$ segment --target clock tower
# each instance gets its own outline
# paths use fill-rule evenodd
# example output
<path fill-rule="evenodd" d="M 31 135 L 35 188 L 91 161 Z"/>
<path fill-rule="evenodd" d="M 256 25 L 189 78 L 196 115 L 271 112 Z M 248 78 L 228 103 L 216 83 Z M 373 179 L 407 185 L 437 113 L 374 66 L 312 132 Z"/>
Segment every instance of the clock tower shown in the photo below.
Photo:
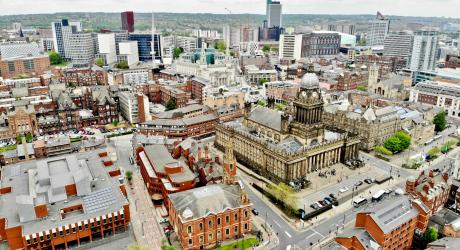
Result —
<path fill-rule="evenodd" d="M 303 76 L 300 86 L 300 89 L 298 93 L 296 98 L 293 103 L 294 107 L 294 113 L 295 121 L 302 124 L 309 125 L 318 124 L 322 122 L 322 118 L 323 108 L 324 103 L 322 99 L 319 84 L 319 80 L 315 73 L 308 73 Z"/>

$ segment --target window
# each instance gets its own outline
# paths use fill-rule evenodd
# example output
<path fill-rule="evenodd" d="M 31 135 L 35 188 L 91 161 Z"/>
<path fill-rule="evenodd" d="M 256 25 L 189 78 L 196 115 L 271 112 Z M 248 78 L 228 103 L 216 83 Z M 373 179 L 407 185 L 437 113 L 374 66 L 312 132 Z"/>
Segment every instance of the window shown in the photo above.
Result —
<path fill-rule="evenodd" d="M 189 239 L 189 244 L 190 246 L 194 244 L 193 243 L 192 239 Z"/>
<path fill-rule="evenodd" d="M 208 236 L 208 240 L 211 241 L 213 239 L 213 235 L 211 232 Z"/>
<path fill-rule="evenodd" d="M 217 225 L 220 225 L 221 223 L 221 218 L 218 218 L 217 221 Z"/>
<path fill-rule="evenodd" d="M 244 212 L 245 217 L 247 218 L 248 216 L 248 211 L 246 209 Z"/>
<path fill-rule="evenodd" d="M 9 63 L 8 61 L 8 68 L 9 72 L 15 72 L 16 71 L 15 68 L 15 63 L 10 61 Z"/>
<path fill-rule="evenodd" d="M 229 229 L 227 227 L 226 231 L 226 235 L 229 235 Z"/>
<path fill-rule="evenodd" d="M 234 217 L 235 221 L 239 220 L 238 219 L 238 214 L 236 213 L 235 212 Z"/>
<path fill-rule="evenodd" d="M 200 231 L 204 230 L 203 229 L 203 224 L 201 223 L 200 222 L 199 227 Z"/>
<path fill-rule="evenodd" d="M 246 222 L 244 225 L 244 229 L 247 230 L 248 228 L 248 224 Z"/>
<path fill-rule="evenodd" d="M 221 232 L 219 229 L 217 232 L 217 239 L 220 239 L 221 237 Z"/>
<path fill-rule="evenodd" d="M 187 229 L 187 231 L 189 234 L 192 233 L 192 226 L 189 225 Z"/>
<path fill-rule="evenodd" d="M 235 226 L 234 228 L 234 232 L 237 233 L 238 233 L 238 226 Z"/>
<path fill-rule="evenodd" d="M 34 68 L 34 64 L 33 60 L 27 60 L 23 61 L 24 68 L 27 70 L 33 70 Z"/>
<path fill-rule="evenodd" d="M 208 221 L 208 227 L 211 228 L 212 228 L 212 221 L 210 221 L 212 220 Z"/>
<path fill-rule="evenodd" d="M 203 237 L 202 234 L 199 238 L 199 243 L 203 243 Z"/>
<path fill-rule="evenodd" d="M 225 223 L 229 223 L 229 219 L 230 220 L 228 215 L 227 214 L 225 221 L 227 222 Z"/>

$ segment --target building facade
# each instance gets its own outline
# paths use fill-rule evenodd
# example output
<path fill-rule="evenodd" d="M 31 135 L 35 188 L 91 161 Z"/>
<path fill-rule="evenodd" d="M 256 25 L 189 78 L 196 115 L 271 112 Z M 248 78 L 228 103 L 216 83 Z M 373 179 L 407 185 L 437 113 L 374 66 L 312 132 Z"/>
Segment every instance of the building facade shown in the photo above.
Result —
<path fill-rule="evenodd" d="M 127 12 L 122 12 L 121 15 L 122 30 L 130 32 L 134 32 L 134 12 L 132 11 L 125 11 Z"/>
<path fill-rule="evenodd" d="M 339 54 L 339 51 L 341 43 L 341 39 L 339 33 L 335 32 L 325 31 L 315 31 L 308 34 L 304 34 L 302 38 L 302 44 L 301 53 L 302 57 L 306 57 L 325 56 L 335 55 Z"/>
<path fill-rule="evenodd" d="M 436 64 L 436 56 L 439 44 L 438 32 L 434 31 L 419 31 L 415 33 L 410 61 L 409 65 L 409 69 L 413 71 L 434 71 Z"/>
<path fill-rule="evenodd" d="M 454 84 L 445 83 L 439 82 L 426 81 L 419 83 L 414 87 L 410 90 L 409 100 L 410 102 L 426 104 L 444 109 L 448 116 L 455 117 L 460 117 L 460 87 Z"/>
<path fill-rule="evenodd" d="M 403 57 L 407 59 L 410 57 L 412 51 L 414 36 L 412 33 L 408 32 L 399 32 L 397 33 L 391 33 L 386 36 L 384 43 L 384 50 L 383 54 L 386 56 L 395 57 Z"/>
<path fill-rule="evenodd" d="M 243 123 L 234 122 L 219 124 L 216 130 L 216 138 L 215 145 L 220 148 L 224 148 L 224 143 L 232 140 L 234 144 L 234 151 L 236 158 L 258 173 L 278 181 L 289 181 L 301 178 L 308 173 L 324 168 L 336 163 L 350 160 L 357 157 L 359 138 L 352 136 L 348 136 L 339 130 L 333 128 L 327 129 L 322 121 L 324 107 L 319 87 L 319 81 L 315 74 L 306 74 L 302 79 L 300 89 L 289 111 L 285 113 L 263 107 L 257 107 L 252 110 L 249 104 L 245 104 L 245 118 Z"/>
<path fill-rule="evenodd" d="M 280 37 L 279 54 L 279 58 L 282 59 L 293 59 L 297 60 L 301 58 L 302 56 L 302 39 L 303 35 L 301 34 L 282 34 Z"/>

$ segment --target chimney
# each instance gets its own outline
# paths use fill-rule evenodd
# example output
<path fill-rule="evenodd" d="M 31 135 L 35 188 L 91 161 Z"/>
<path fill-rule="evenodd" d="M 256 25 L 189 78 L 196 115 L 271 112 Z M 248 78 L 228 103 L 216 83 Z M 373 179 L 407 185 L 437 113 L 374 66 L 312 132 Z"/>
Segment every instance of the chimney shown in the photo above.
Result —
<path fill-rule="evenodd" d="M 220 160 L 218 155 L 216 155 L 215 158 L 215 163 L 220 164 Z"/>
<path fill-rule="evenodd" d="M 429 177 L 433 178 L 434 177 L 434 173 L 433 170 L 430 170 L 429 175 Z"/>
<path fill-rule="evenodd" d="M 444 172 L 446 173 L 443 173 L 443 178 L 445 182 L 447 182 L 449 178 L 449 176 L 448 172 Z"/>
<path fill-rule="evenodd" d="M 427 194 L 429 190 L 430 189 L 428 185 L 424 185 L 423 188 L 423 189 Z"/>

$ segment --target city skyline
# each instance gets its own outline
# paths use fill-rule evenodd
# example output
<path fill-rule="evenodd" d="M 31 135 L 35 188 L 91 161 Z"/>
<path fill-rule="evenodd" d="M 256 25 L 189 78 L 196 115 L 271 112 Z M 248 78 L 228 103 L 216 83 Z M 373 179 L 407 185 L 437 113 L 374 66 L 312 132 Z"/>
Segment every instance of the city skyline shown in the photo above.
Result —
<path fill-rule="evenodd" d="M 233 14 L 265 14 L 265 9 L 266 1 L 260 0 L 235 0 L 232 5 L 224 5 L 221 1 L 215 0 L 196 0 L 192 2 L 183 0 L 174 0 L 170 1 L 158 0 L 147 1 L 143 0 L 125 1 L 127 0 L 118 1 L 116 5 L 109 0 L 92 1 L 86 0 L 78 0 L 74 1 L 64 0 L 42 0 L 34 1 L 31 6 L 32 1 L 28 0 L 10 1 L 0 0 L 2 7 L 0 11 L 0 15 L 29 14 L 51 13 L 62 12 L 119 12 L 127 10 L 132 10 L 136 12 L 153 12 L 190 13 L 204 13 L 227 14 L 229 9 Z M 412 16 L 428 16 L 460 18 L 460 15 L 456 10 L 460 9 L 460 0 L 451 0 L 445 1 L 441 4 L 435 0 L 427 0 L 417 1 L 413 0 L 405 1 L 390 0 L 383 3 L 375 0 L 361 0 L 357 1 L 347 0 L 332 0 L 328 1 L 312 0 L 305 1 L 297 0 L 283 0 L 283 14 L 348 14 L 352 15 L 361 14 L 374 14 L 377 10 L 387 15 Z"/>

